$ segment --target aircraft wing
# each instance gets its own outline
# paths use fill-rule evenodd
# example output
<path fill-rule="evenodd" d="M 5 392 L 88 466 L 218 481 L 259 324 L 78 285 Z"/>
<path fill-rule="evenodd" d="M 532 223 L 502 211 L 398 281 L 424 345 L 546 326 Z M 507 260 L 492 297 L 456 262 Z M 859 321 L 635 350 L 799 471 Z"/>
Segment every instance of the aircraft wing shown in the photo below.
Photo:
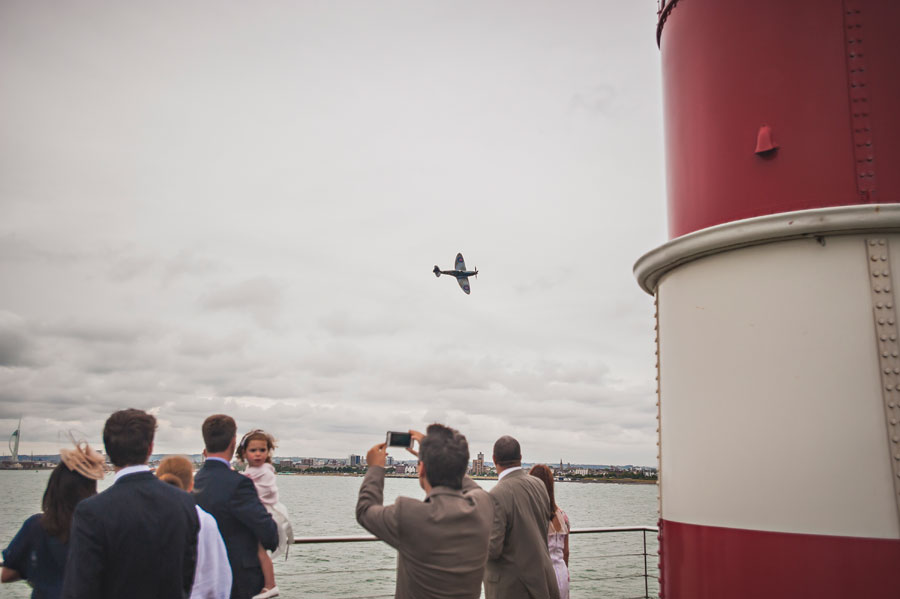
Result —
<path fill-rule="evenodd" d="M 458 253 L 455 262 L 455 269 L 458 270 L 462 271 L 466 270 L 464 261 L 463 257 L 461 253 Z"/>
<path fill-rule="evenodd" d="M 468 277 L 457 277 L 457 281 L 462 289 L 466 294 L 470 294 L 470 287 Z M 459 264 L 459 259 L 456 263 Z"/>

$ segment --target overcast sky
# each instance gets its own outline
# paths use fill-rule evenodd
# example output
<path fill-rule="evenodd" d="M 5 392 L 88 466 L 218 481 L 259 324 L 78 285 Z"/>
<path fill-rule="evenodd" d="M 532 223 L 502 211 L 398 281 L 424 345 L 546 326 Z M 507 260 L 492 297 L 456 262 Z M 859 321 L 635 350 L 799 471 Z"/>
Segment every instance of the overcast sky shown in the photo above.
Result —
<path fill-rule="evenodd" d="M 200 452 L 200 424 L 209 413 L 231 413 L 242 431 L 262 427 L 279 438 L 279 455 L 338 456 L 364 452 L 389 430 L 421 429 L 437 420 L 466 433 L 473 456 L 505 433 L 520 439 L 526 461 L 656 464 L 653 300 L 639 289 L 630 271 L 637 257 L 666 240 L 659 67 L 655 0 L 431 2 L 427 1 L 155 2 L 2 0 L 0 12 L 0 432 L 5 440 L 24 415 L 22 453 L 54 453 L 69 429 L 99 444 L 103 421 L 114 410 L 135 406 L 158 417 L 157 452 Z M 433 277 L 434 264 L 449 270 L 458 251 L 482 272 L 467 297 L 451 277 Z"/>

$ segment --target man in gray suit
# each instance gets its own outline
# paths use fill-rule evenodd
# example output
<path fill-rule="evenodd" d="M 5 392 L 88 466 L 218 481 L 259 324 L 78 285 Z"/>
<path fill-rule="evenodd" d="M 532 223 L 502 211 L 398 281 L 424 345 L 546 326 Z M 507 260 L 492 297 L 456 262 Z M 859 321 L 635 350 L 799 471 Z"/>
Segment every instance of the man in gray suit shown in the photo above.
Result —
<path fill-rule="evenodd" d="M 521 467 L 521 449 L 517 440 L 509 436 L 503 436 L 494 443 L 493 460 L 499 475 L 498 483 L 490 492 L 495 504 L 493 527 L 490 540 L 489 559 L 486 566 L 484 583 L 486 599 L 559 599 L 559 588 L 548 550 L 547 538 L 549 522 L 553 514 L 547 490 L 541 480 L 527 474 Z"/>
<path fill-rule="evenodd" d="M 393 505 L 383 506 L 386 444 L 382 443 L 374 446 L 367 454 L 368 471 L 360 488 L 356 512 L 358 522 L 376 536 L 398 550 L 398 558 L 395 599 L 425 599 L 434 598 L 479 599 L 493 515 L 493 503 L 489 495 L 465 475 L 468 465 L 469 452 L 466 438 L 457 431 L 439 424 L 431 424 L 426 435 L 410 430 L 414 440 L 419 442 L 419 451 L 409 450 L 419 457 L 418 472 L 420 484 L 427 494 L 424 501 L 399 496 Z"/>

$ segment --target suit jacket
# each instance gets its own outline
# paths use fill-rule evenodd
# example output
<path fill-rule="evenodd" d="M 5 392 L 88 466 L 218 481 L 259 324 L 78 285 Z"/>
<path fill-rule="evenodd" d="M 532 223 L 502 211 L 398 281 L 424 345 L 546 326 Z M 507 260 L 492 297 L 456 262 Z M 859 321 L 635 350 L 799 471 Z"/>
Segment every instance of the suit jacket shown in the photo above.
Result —
<path fill-rule="evenodd" d="M 80 502 L 75 509 L 70 536 L 69 552 L 62 593 L 63 599 L 181 599 L 189 596 L 193 580 L 196 561 L 199 523 L 194 500 L 189 494 L 160 481 L 151 472 L 139 472 L 123 476 L 105 491 Z"/>
<path fill-rule="evenodd" d="M 547 537 L 549 522 L 553 512 L 545 486 L 538 478 L 529 475 L 523 470 L 515 470 L 504 476 L 491 491 L 490 495 L 494 499 L 495 507 L 488 562 L 485 571 L 485 599 L 521 599 L 529 596 L 535 599 L 559 599 L 559 588 L 548 550 Z"/>
<path fill-rule="evenodd" d="M 207 460 L 195 476 L 194 495 L 199 506 L 215 518 L 225 544 L 232 573 L 231 599 L 249 599 L 263 588 L 263 576 L 258 557 L 258 544 L 272 551 L 278 546 L 278 532 L 276 524 L 259 499 L 252 481 L 218 460 Z"/>
<path fill-rule="evenodd" d="M 488 551 L 490 528 L 493 516 L 493 504 L 489 495 L 466 476 L 461 491 L 442 486 L 434 487 L 424 501 L 400 496 L 393 505 L 383 506 L 384 467 L 370 466 L 360 489 L 356 512 L 358 522 L 376 536 L 398 550 L 398 559 L 395 598 L 400 599 L 428 599 L 432 598 L 479 599 L 481 591 L 481 582 Z"/>

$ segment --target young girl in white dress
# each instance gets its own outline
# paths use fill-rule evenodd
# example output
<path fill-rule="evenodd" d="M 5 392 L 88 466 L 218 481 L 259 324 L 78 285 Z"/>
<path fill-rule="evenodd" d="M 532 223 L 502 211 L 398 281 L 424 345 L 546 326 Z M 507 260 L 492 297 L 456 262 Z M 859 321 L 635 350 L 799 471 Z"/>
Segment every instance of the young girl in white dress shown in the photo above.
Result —
<path fill-rule="evenodd" d="M 237 449 L 237 458 L 248 465 L 243 474 L 253 481 L 262 504 L 272 516 L 278 526 L 279 538 L 279 545 L 270 557 L 266 550 L 260 545 L 257 550 L 264 577 L 264 588 L 252 599 L 268 599 L 280 595 L 275 580 L 272 559 L 287 552 L 289 545 L 293 543 L 293 533 L 286 508 L 279 501 L 275 471 L 272 462 L 272 453 L 275 447 L 274 437 L 262 430 L 256 429 L 244 435 Z"/>
<path fill-rule="evenodd" d="M 570 526 L 568 516 L 555 504 L 554 485 L 554 480 L 552 471 L 547 465 L 539 464 L 532 467 L 529 473 L 542 481 L 547 489 L 553 514 L 548 529 L 548 547 L 560 592 L 560 599 L 569 599 L 569 586 L 570 580 L 568 567 L 569 555 L 569 536 Z"/>

